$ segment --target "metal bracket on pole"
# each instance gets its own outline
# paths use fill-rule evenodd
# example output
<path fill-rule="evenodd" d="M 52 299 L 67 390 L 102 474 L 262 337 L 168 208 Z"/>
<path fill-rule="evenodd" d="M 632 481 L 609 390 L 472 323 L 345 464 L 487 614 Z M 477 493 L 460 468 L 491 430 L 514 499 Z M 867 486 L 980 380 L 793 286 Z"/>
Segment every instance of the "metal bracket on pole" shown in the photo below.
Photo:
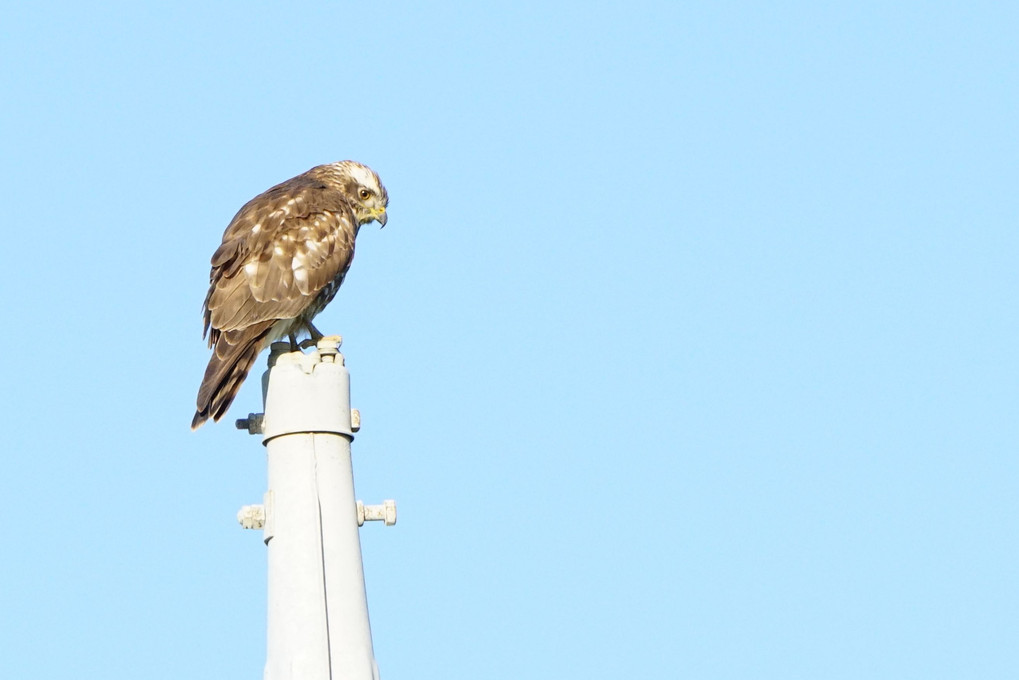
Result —
<path fill-rule="evenodd" d="M 397 518 L 397 509 L 395 500 L 389 499 L 378 505 L 364 505 L 362 501 L 356 501 L 358 527 L 362 526 L 367 521 L 384 521 L 386 526 L 392 526 L 396 524 Z M 236 516 L 243 529 L 265 529 L 267 516 L 265 506 L 260 504 L 242 506 Z"/>
<path fill-rule="evenodd" d="M 248 418 L 237 419 L 235 423 L 236 428 L 240 430 L 245 430 L 251 435 L 263 434 L 264 413 L 249 413 Z M 356 433 L 360 430 L 361 422 L 361 417 L 358 409 L 351 409 L 351 431 Z"/>

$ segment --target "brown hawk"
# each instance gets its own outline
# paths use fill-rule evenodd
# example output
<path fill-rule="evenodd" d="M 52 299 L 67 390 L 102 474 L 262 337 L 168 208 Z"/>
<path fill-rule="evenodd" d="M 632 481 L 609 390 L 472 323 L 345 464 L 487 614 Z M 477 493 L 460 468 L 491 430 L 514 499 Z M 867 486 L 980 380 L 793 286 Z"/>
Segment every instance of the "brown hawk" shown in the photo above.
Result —
<path fill-rule="evenodd" d="M 388 195 L 377 174 L 369 168 L 352 160 L 317 166 L 270 189 L 245 204 L 233 218 L 211 260 L 210 287 L 204 303 L 204 330 L 213 352 L 199 390 L 192 429 L 197 429 L 210 417 L 217 421 L 225 414 L 259 353 L 272 342 L 288 336 L 293 344 L 298 333 L 306 329 L 314 340 L 323 336 L 310 322 L 334 297 L 352 261 L 356 236 L 361 225 L 374 221 L 386 226 Z"/>

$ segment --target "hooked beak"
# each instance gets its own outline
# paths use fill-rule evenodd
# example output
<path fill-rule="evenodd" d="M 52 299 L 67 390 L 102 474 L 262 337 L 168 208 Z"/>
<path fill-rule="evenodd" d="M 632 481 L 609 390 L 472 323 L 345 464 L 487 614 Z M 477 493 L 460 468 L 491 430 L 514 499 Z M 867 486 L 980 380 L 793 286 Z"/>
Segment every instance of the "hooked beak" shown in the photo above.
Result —
<path fill-rule="evenodd" d="M 384 228 L 386 226 L 388 218 L 384 208 L 383 208 L 375 218 L 376 221 L 380 223 L 380 228 Z"/>

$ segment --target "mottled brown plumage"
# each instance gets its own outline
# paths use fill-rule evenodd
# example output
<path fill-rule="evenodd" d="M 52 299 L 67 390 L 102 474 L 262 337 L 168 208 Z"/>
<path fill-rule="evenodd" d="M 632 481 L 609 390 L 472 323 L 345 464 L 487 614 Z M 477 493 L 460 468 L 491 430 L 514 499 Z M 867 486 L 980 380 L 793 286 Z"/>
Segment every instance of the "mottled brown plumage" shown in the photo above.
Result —
<path fill-rule="evenodd" d="M 200 388 L 192 429 L 196 429 L 210 417 L 217 421 L 225 414 L 259 353 L 273 341 L 306 330 L 315 338 L 319 335 L 310 322 L 335 295 L 353 259 L 356 235 L 361 225 L 374 220 L 386 225 L 388 196 L 376 173 L 353 160 L 319 166 L 272 188 L 245 204 L 226 228 L 221 244 L 212 257 L 209 289 L 204 305 L 204 329 L 213 352 Z"/>

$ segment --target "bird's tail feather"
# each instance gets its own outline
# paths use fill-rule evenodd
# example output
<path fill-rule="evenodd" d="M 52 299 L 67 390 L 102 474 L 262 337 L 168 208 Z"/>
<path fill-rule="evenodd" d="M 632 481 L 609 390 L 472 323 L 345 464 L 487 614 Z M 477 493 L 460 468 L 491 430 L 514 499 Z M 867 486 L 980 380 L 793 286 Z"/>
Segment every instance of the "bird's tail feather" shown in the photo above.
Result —
<path fill-rule="evenodd" d="M 217 339 L 197 397 L 197 409 L 191 425 L 193 431 L 211 417 L 217 422 L 226 412 L 237 394 L 258 355 L 265 346 L 273 324 L 273 320 L 252 325 L 242 330 L 221 333 Z"/>

